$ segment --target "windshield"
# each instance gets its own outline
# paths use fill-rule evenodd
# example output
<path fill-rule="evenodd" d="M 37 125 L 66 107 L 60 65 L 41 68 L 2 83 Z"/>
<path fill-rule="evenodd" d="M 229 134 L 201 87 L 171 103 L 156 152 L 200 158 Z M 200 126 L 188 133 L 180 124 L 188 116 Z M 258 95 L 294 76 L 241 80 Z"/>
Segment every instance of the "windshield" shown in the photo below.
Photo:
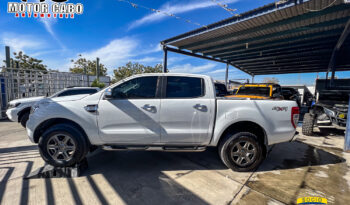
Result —
<path fill-rule="evenodd" d="M 241 87 L 240 87 L 236 94 L 239 95 L 251 95 L 260 96 L 269 97 L 270 95 L 270 88 L 268 87 L 247 87 L 243 86 Z"/>

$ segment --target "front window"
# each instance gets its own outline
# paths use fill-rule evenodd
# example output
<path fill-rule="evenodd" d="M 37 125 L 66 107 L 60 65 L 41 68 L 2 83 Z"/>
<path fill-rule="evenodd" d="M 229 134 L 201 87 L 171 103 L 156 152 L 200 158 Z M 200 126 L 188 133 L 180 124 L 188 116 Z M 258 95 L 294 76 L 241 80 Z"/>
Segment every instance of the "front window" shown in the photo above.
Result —
<path fill-rule="evenodd" d="M 155 98 L 156 94 L 158 76 L 151 76 L 149 77 L 142 77 L 133 79 L 123 83 L 114 88 L 113 87 L 112 94 L 113 98 L 124 99 L 134 99 L 151 98 Z"/>

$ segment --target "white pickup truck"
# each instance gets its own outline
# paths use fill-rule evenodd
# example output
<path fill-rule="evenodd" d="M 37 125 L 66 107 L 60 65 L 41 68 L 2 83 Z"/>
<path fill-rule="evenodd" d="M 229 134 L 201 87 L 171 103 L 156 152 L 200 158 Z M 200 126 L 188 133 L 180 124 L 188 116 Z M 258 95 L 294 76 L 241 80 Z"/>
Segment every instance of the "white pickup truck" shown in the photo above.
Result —
<path fill-rule="evenodd" d="M 296 133 L 295 129 L 299 114 L 299 109 L 295 101 L 234 99 L 217 98 L 213 81 L 210 77 L 201 75 L 161 73 L 136 75 L 121 81 L 95 94 L 84 97 L 68 97 L 63 100 L 52 99 L 34 107 L 27 123 L 27 132 L 31 141 L 38 144 L 42 158 L 48 163 L 55 166 L 71 166 L 83 160 L 92 147 L 101 146 L 105 148 L 118 150 L 125 149 L 168 151 L 202 151 L 211 146 L 217 146 L 223 163 L 228 167 L 236 171 L 246 171 L 254 169 L 258 166 L 267 154 L 267 146 L 277 143 L 290 141 Z"/>

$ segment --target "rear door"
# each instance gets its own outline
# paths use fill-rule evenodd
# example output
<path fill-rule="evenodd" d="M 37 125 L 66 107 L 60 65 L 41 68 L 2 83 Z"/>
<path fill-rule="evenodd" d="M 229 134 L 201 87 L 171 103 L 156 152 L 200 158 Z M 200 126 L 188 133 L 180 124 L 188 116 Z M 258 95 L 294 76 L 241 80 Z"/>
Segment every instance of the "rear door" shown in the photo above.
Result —
<path fill-rule="evenodd" d="M 169 144 L 202 144 L 207 142 L 210 140 L 209 133 L 209 129 L 211 120 L 211 116 L 213 116 L 213 107 L 211 99 L 206 95 L 205 82 L 204 78 L 177 76 L 165 76 L 163 82 L 163 86 L 160 115 L 161 135 L 161 142 Z"/>

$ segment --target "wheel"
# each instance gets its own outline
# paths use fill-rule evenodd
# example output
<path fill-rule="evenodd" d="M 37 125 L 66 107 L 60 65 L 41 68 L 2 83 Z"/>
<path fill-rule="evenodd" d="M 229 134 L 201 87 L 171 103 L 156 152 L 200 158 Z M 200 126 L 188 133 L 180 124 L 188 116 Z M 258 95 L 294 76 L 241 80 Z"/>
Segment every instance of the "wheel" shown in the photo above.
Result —
<path fill-rule="evenodd" d="M 88 152 L 89 148 L 87 140 L 83 134 L 75 127 L 68 124 L 59 124 L 53 126 L 46 130 L 42 136 L 39 140 L 39 150 L 42 157 L 47 163 L 57 167 L 67 167 L 72 166 L 84 159 Z"/>
<path fill-rule="evenodd" d="M 25 129 L 26 125 L 26 124 L 29 118 L 29 114 L 31 113 L 28 112 L 24 112 L 26 113 L 22 114 L 22 117 L 20 119 L 20 123 Z"/>
<path fill-rule="evenodd" d="M 259 166 L 263 159 L 263 149 L 261 144 L 257 141 L 257 136 L 252 133 L 248 132 L 237 132 L 239 133 L 230 134 L 226 135 L 224 139 L 220 142 L 219 149 L 219 154 L 221 159 L 225 165 L 235 171 L 245 172 L 246 171 L 250 171 L 255 169 Z"/>
<path fill-rule="evenodd" d="M 309 113 L 306 113 L 304 116 L 302 127 L 302 134 L 309 136 L 312 136 L 313 134 L 313 129 L 315 121 L 315 117 Z"/>

